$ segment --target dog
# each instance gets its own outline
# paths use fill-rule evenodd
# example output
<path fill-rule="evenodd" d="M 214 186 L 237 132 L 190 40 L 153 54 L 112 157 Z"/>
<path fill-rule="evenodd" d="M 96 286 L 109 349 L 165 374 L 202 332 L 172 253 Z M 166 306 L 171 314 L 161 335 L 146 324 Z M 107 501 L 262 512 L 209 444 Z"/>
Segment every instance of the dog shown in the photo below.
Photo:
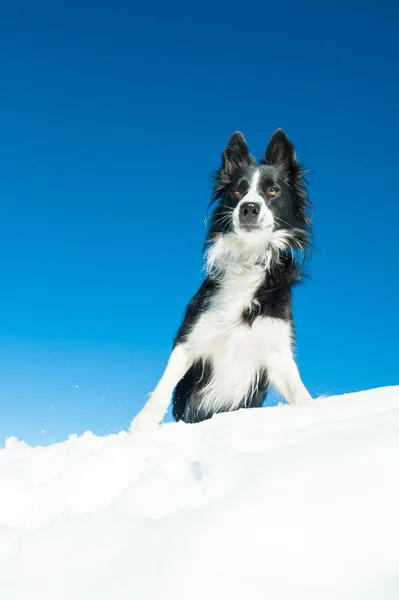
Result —
<path fill-rule="evenodd" d="M 291 405 L 308 405 L 314 402 L 302 381 L 293 355 L 294 329 L 292 310 L 292 288 L 302 277 L 301 264 L 311 248 L 312 234 L 310 212 L 311 206 L 304 169 L 298 161 L 294 147 L 283 130 L 278 129 L 271 137 L 262 160 L 258 163 L 250 153 L 242 132 L 234 132 L 223 152 L 221 167 L 216 171 L 213 182 L 212 207 L 207 241 L 205 245 L 206 276 L 201 286 L 189 304 L 173 345 L 173 349 L 162 377 L 145 405 L 131 424 L 130 431 L 145 431 L 157 427 L 167 411 L 173 395 L 173 413 L 175 420 L 196 423 L 210 418 L 217 413 L 261 406 L 270 385 Z"/>

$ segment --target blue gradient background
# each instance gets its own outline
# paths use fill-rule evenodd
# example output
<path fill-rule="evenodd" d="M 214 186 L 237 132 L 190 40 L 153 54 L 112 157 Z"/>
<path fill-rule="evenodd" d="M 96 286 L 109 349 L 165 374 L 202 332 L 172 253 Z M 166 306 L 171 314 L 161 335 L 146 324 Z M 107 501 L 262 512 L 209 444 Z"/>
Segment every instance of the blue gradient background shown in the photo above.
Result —
<path fill-rule="evenodd" d="M 1 3 L 0 20 L 0 442 L 12 434 L 32 444 L 55 442 L 88 429 L 100 434 L 118 431 L 127 425 L 161 375 L 186 304 L 201 281 L 201 252 L 211 173 L 219 164 L 222 148 L 235 128 L 243 130 L 253 152 L 261 155 L 274 128 L 283 127 L 295 143 L 299 155 L 311 171 L 311 197 L 315 205 L 316 254 L 310 266 L 311 278 L 296 293 L 298 356 L 303 379 L 313 395 L 340 393 L 398 383 L 398 273 L 397 258 L 399 203 L 396 179 L 398 155 L 398 6 L 393 3 L 255 2 L 147 3 L 139 8 L 133 2 L 39 2 Z"/>

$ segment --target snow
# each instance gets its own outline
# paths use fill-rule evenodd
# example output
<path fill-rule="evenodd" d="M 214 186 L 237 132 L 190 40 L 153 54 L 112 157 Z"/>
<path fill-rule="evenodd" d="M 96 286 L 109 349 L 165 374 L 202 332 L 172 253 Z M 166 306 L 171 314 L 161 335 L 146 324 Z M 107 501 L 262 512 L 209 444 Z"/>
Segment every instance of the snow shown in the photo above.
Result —
<path fill-rule="evenodd" d="M 154 432 L 129 436 L 126 432 L 101 438 L 89 432 L 52 446 L 33 448 L 14 438 L 7 439 L 5 449 L 0 451 L 0 598 L 6 600 L 167 600 L 298 599 L 383 600 L 399 598 L 399 387 L 390 387 L 318 400 L 313 407 L 295 408 L 284 405 L 225 414 L 198 425 L 169 423 Z"/>

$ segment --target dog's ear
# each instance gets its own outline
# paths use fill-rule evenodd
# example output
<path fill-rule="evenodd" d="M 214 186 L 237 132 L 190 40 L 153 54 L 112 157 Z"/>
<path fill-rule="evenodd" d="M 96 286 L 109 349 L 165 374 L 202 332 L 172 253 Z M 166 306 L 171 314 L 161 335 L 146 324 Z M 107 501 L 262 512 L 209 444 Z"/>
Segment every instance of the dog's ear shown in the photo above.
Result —
<path fill-rule="evenodd" d="M 277 129 L 273 134 L 266 149 L 262 164 L 280 166 L 283 168 L 287 181 L 295 195 L 296 200 L 295 211 L 298 221 L 298 227 L 303 229 L 306 232 L 306 236 L 311 236 L 311 222 L 309 214 L 311 206 L 311 203 L 308 196 L 307 187 L 306 173 L 296 156 L 295 148 L 282 129 Z"/>
<path fill-rule="evenodd" d="M 237 168 L 250 162 L 251 159 L 247 143 L 242 133 L 236 130 L 232 135 L 228 143 L 223 152 L 222 159 L 222 166 L 220 170 L 226 178 L 231 177 Z"/>
<path fill-rule="evenodd" d="M 294 147 L 283 130 L 278 128 L 273 134 L 270 140 L 264 155 L 263 164 L 276 165 L 284 165 L 289 167 L 297 162 L 296 155 Z"/>
<path fill-rule="evenodd" d="M 222 198 L 227 188 L 230 184 L 235 171 L 240 167 L 244 167 L 253 162 L 254 159 L 250 155 L 247 143 L 242 133 L 237 130 L 231 137 L 222 154 L 222 166 L 214 173 L 213 182 L 213 191 L 210 205 Z"/>

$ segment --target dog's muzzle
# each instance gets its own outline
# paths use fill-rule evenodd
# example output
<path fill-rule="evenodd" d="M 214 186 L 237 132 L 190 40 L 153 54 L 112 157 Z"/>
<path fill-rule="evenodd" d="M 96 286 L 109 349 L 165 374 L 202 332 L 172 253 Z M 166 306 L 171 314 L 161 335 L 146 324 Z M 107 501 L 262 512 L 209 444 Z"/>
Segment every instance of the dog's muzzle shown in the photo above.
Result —
<path fill-rule="evenodd" d="M 239 223 L 241 227 L 246 228 L 257 228 L 259 225 L 259 220 L 261 209 L 261 205 L 256 202 L 245 202 L 240 205 L 239 210 Z"/>

